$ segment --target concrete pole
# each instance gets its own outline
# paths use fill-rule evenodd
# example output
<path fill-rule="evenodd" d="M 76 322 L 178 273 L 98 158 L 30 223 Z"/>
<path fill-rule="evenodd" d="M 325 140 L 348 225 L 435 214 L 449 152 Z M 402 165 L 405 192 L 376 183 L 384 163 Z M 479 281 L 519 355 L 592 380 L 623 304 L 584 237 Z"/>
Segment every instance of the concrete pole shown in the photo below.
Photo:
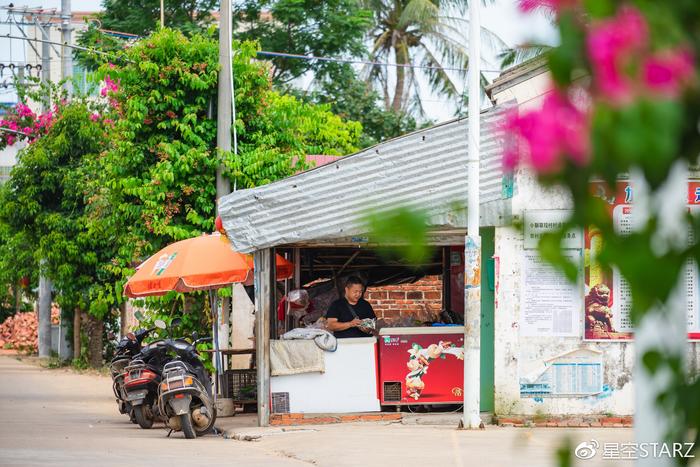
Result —
<path fill-rule="evenodd" d="M 273 287 L 271 270 L 273 250 L 269 248 L 254 252 L 254 273 L 255 307 L 256 318 L 255 325 L 256 349 L 258 425 L 262 427 L 269 425 L 270 421 L 270 318 L 273 312 L 271 300 Z"/>
<path fill-rule="evenodd" d="M 680 274 L 680 279 L 666 303 L 648 311 L 635 330 L 635 365 L 633 370 L 635 395 L 635 417 L 634 430 L 636 443 L 653 443 L 678 442 L 682 440 L 667 440 L 667 434 L 673 421 L 661 412 L 656 403 L 657 395 L 668 387 L 672 375 L 665 367 L 653 375 L 649 373 L 642 363 L 643 356 L 649 351 L 656 350 L 667 356 L 679 356 L 684 367 L 687 348 L 687 301 L 684 274 Z M 677 248 L 684 248 L 688 243 L 687 230 L 683 217 L 686 213 L 687 183 L 688 172 L 686 162 L 678 161 L 664 186 L 651 196 L 643 175 L 637 171 L 632 173 L 631 179 L 633 191 L 632 227 L 637 230 L 644 228 L 652 211 L 660 218 L 658 237 L 672 244 Z M 637 460 L 636 466 L 670 467 L 677 464 L 673 458 L 651 457 Z"/>
<path fill-rule="evenodd" d="M 39 312 L 38 319 L 38 349 L 39 357 L 50 357 L 51 349 L 51 306 L 52 298 L 51 294 L 52 284 L 49 278 L 45 276 L 44 267 L 46 261 L 41 261 L 38 297 Z M 50 74 L 50 45 L 46 42 L 42 42 L 42 81 L 47 84 L 50 82 L 51 75 Z M 42 30 L 42 39 L 46 41 L 50 40 L 49 33 L 49 27 L 47 23 Z M 43 112 L 50 110 L 50 98 L 48 95 L 42 104 Z"/>
<path fill-rule="evenodd" d="M 469 429 L 483 427 L 480 417 L 480 358 L 481 296 L 481 240 L 479 232 L 480 216 L 479 180 L 480 146 L 480 1 L 474 1 L 469 4 L 469 21 L 468 114 L 468 209 L 467 235 L 465 241 L 465 306 L 464 345 L 465 349 L 464 368 L 464 398 L 462 427 Z"/>
<path fill-rule="evenodd" d="M 162 29 L 164 26 L 164 0 L 160 0 L 160 25 Z"/>
<path fill-rule="evenodd" d="M 65 80 L 63 87 L 68 92 L 69 96 L 73 92 L 71 79 L 73 69 L 72 50 L 71 46 L 72 42 L 71 34 L 72 30 L 71 19 L 72 14 L 71 9 L 71 0 L 61 0 L 61 13 L 62 25 L 61 23 L 62 41 L 62 79 Z"/>
<path fill-rule="evenodd" d="M 231 0 L 221 0 L 220 5 L 219 44 L 219 59 L 220 67 L 218 85 L 217 118 L 217 148 L 223 152 L 231 152 L 232 98 L 231 47 L 232 33 Z M 229 349 L 230 329 L 229 331 L 231 300 L 228 296 L 221 300 L 221 310 L 219 322 L 219 335 L 223 341 L 221 346 Z M 218 200 L 230 193 L 230 181 L 224 175 L 225 166 L 221 164 L 217 167 L 216 178 L 217 208 L 218 214 Z"/>

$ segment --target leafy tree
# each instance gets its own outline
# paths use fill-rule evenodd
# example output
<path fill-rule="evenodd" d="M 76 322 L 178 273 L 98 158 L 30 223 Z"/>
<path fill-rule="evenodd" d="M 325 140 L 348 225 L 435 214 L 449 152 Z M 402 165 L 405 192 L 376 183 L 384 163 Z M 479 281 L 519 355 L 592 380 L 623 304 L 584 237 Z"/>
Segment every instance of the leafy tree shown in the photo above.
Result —
<path fill-rule="evenodd" d="M 357 121 L 362 124 L 363 131 L 360 141 L 360 147 L 368 147 L 390 138 L 396 137 L 416 129 L 416 121 L 411 115 L 383 109 L 380 103 L 380 95 L 366 82 L 358 78 L 350 66 L 345 65 L 335 73 L 333 79 L 326 79 L 319 85 L 319 89 L 311 93 L 309 97 L 314 102 L 330 105 L 331 111 L 344 119 Z"/>
<path fill-rule="evenodd" d="M 160 21 L 160 0 L 103 0 L 102 4 L 104 11 L 99 17 L 103 28 L 111 30 L 144 36 L 156 30 L 156 28 Z M 188 0 L 184 1 L 164 1 L 165 10 L 164 15 L 165 26 L 176 29 L 188 34 L 200 31 L 208 25 L 212 19 L 211 12 L 217 8 L 218 4 L 217 0 Z"/>
<path fill-rule="evenodd" d="M 370 57 L 372 61 L 389 62 L 406 65 L 417 64 L 433 68 L 421 69 L 406 67 L 372 67 L 369 74 L 370 80 L 378 85 L 381 90 L 385 108 L 398 112 L 416 111 L 424 114 L 417 80 L 420 72 L 426 77 L 431 88 L 441 94 L 450 97 L 457 97 L 461 94 L 456 83 L 465 80 L 468 56 L 464 34 L 468 29 L 466 20 L 462 18 L 466 11 L 466 2 L 455 0 L 366 0 L 374 16 L 374 24 L 370 32 L 371 44 Z M 488 30 L 482 28 L 482 37 L 499 49 L 504 48 L 502 41 Z M 443 68 L 452 68 L 466 71 L 447 71 Z M 389 90 L 393 82 L 393 93 Z"/>
<path fill-rule="evenodd" d="M 235 9 L 238 25 L 237 38 L 257 40 L 264 50 L 302 55 L 325 56 L 359 56 L 365 52 L 364 36 L 371 23 L 371 14 L 362 8 L 360 0 L 245 0 Z M 284 84 L 312 70 L 316 79 L 321 79 L 334 73 L 333 63 L 321 61 L 316 62 L 274 57 L 273 81 L 277 84 Z"/>
<path fill-rule="evenodd" d="M 314 153 L 343 155 L 354 151 L 361 132 L 360 123 L 344 122 L 325 107 L 308 104 L 273 91 L 268 66 L 254 60 L 257 50 L 253 42 L 235 43 L 236 52 L 234 66 L 237 117 L 238 155 L 217 152 L 215 109 L 218 75 L 218 43 L 213 38 L 196 34 L 188 38 L 181 33 L 165 28 L 139 41 L 123 52 L 120 60 L 102 66 L 98 72 L 112 85 L 106 95 L 114 107 L 113 145 L 98 161 L 97 177 L 88 184 L 90 216 L 89 231 L 114 239 L 116 253 L 108 263 L 109 273 L 125 279 L 137 264 L 166 244 L 214 230 L 215 212 L 215 169 L 222 161 L 228 168 L 228 175 L 240 189 L 255 186 L 288 176 L 304 166 L 304 155 Z M 172 300 L 150 300 L 147 305 L 160 310 L 169 310 Z M 192 313 L 201 313 L 206 305 L 201 298 L 198 303 L 188 308 Z"/>
<path fill-rule="evenodd" d="M 106 295 L 103 290 L 115 281 L 103 273 L 103 265 L 112 257 L 111 240 L 94 236 L 87 231 L 85 188 L 88 181 L 95 176 L 90 170 L 94 162 L 108 145 L 109 136 L 100 120 L 96 119 L 85 101 L 79 99 L 67 105 L 53 105 L 52 120 L 46 124 L 46 132 L 21 150 L 3 194 L 0 209 L 0 225 L 4 225 L 10 241 L 0 249 L 0 270 L 5 271 L 13 267 L 11 262 L 23 261 L 27 265 L 40 265 L 44 274 L 52 280 L 57 291 L 56 299 L 64 310 L 81 309 L 89 312 L 88 328 L 89 334 L 90 363 L 96 367 L 102 363 L 102 344 L 103 322 L 117 298 L 114 294 Z M 18 253 L 18 247 L 25 249 Z"/>

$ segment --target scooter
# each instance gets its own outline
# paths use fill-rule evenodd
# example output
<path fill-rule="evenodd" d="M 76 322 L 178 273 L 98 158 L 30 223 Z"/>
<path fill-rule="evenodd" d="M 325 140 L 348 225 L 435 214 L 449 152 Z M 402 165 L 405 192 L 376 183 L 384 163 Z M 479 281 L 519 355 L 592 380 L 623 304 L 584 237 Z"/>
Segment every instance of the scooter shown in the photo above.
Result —
<path fill-rule="evenodd" d="M 113 382 L 112 388 L 115 396 L 120 414 L 129 414 L 132 422 L 136 423 L 132 407 L 128 400 L 124 385 L 124 379 L 126 375 L 125 369 L 129 364 L 134 356 L 140 353 L 143 341 L 156 327 L 148 329 L 141 329 L 134 332 L 129 332 L 121 339 L 117 345 L 115 354 L 110 363 L 110 370 Z"/>
<path fill-rule="evenodd" d="M 183 339 L 170 339 L 166 341 L 165 345 L 175 358 L 164 365 L 162 381 L 159 385 L 157 408 L 166 425 L 173 431 L 182 431 L 187 439 L 192 439 L 210 432 L 214 427 L 217 414 L 213 396 L 211 380 L 196 350 L 196 345 L 201 342 L 210 341 L 210 337 L 197 339 L 196 332 L 192 337 L 192 344 Z"/>

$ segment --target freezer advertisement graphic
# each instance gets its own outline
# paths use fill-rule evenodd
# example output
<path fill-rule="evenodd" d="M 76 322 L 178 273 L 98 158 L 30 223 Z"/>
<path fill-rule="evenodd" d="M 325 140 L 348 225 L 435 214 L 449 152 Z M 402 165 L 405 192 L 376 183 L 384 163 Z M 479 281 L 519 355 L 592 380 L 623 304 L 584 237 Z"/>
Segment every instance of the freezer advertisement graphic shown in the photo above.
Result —
<path fill-rule="evenodd" d="M 597 261 L 603 246 L 604 241 L 600 232 L 595 226 L 589 226 L 585 233 L 585 280 L 586 284 L 585 309 L 585 338 L 589 340 L 633 340 L 633 327 L 631 319 L 631 311 L 632 299 L 629 285 L 623 276 L 616 270 L 605 269 Z M 614 194 L 602 183 L 593 183 L 592 188 L 594 193 L 608 203 L 611 216 L 618 233 L 623 235 L 632 232 L 632 215 L 634 207 L 634 189 L 632 184 L 627 181 L 619 181 Z M 698 315 L 700 295 L 698 288 L 698 269 L 694 261 L 689 260 L 683 273 L 686 288 L 688 338 L 695 340 L 700 339 L 700 320 Z M 687 208 L 689 213 L 697 216 L 700 212 L 700 180 L 690 180 L 687 186 Z M 690 230 L 688 237 L 691 245 L 694 241 Z"/>
<path fill-rule="evenodd" d="M 384 335 L 379 337 L 380 357 L 380 382 L 382 403 L 415 404 L 448 403 L 461 403 L 463 399 L 463 380 L 464 338 L 462 333 L 447 334 Z"/>

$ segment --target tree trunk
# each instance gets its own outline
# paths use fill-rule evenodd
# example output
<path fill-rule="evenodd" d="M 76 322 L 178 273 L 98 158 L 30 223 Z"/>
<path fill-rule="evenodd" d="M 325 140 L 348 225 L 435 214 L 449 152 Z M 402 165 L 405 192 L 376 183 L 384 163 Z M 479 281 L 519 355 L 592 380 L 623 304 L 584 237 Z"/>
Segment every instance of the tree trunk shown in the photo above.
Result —
<path fill-rule="evenodd" d="M 88 361 L 91 367 L 96 368 L 102 366 L 103 360 L 103 336 L 104 324 L 103 320 L 97 318 L 92 315 L 88 314 L 87 317 L 88 349 Z"/>
<path fill-rule="evenodd" d="M 14 293 L 15 297 L 15 313 L 19 313 L 21 310 L 21 298 L 22 294 L 21 289 L 21 285 L 18 281 L 15 285 Z"/>
<path fill-rule="evenodd" d="M 76 307 L 74 312 L 73 335 L 73 343 L 74 359 L 79 359 L 81 356 L 81 338 L 80 334 L 81 330 L 81 312 L 80 308 Z"/>
<path fill-rule="evenodd" d="M 406 76 L 406 68 L 400 66 L 396 68 L 396 82 L 392 105 L 392 110 L 397 113 L 401 111 L 404 105 L 403 99 L 404 95 Z M 395 55 L 397 64 L 408 64 L 408 52 L 406 48 L 406 43 L 400 42 L 395 45 Z"/>
<path fill-rule="evenodd" d="M 127 331 L 127 316 L 126 301 L 125 301 L 120 304 L 119 310 L 120 308 L 120 337 L 124 337 L 126 335 Z"/>

